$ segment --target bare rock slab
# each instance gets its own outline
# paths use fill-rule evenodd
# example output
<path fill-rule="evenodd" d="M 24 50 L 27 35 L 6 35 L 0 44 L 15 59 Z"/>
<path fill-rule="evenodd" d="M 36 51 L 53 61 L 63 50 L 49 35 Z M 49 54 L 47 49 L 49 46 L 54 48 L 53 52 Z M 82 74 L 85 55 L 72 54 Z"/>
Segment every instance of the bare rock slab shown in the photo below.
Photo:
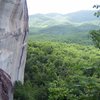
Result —
<path fill-rule="evenodd" d="M 0 96 L 0 100 L 8 100 L 12 100 L 12 92 L 10 96 L 10 94 L 11 90 L 9 89 L 12 89 L 8 87 L 13 87 L 15 81 L 21 81 L 23 84 L 24 72 L 25 65 L 26 59 L 26 51 L 27 43 L 28 25 L 28 13 L 26 0 L 0 0 L 0 72 L 1 70 L 0 77 L 0 93 L 1 95 L 3 90 L 4 92 L 4 86 L 5 82 L 2 78 L 6 79 L 6 81 L 9 80 L 9 86 L 7 86 L 8 91 L 10 91 L 9 93 L 8 94 L 8 99 L 5 97 L 7 99 L 3 99 L 4 97 L 1 98 L 1 96 Z M 6 75 L 4 74 L 5 72 L 6 74 Z M 7 77 L 9 76 L 10 78 Z"/>

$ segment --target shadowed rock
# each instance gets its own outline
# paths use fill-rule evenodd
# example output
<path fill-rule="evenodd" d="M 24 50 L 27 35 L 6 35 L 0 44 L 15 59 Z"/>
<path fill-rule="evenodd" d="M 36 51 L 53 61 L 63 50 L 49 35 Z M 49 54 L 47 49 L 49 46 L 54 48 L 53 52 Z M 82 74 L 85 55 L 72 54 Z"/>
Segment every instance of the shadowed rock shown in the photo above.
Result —
<path fill-rule="evenodd" d="M 11 100 L 13 99 L 12 95 L 13 93 L 12 89 L 13 85 L 12 87 L 11 77 L 5 72 L 1 69 L 0 70 L 0 100 Z M 9 98 L 10 95 L 10 99 Z"/>

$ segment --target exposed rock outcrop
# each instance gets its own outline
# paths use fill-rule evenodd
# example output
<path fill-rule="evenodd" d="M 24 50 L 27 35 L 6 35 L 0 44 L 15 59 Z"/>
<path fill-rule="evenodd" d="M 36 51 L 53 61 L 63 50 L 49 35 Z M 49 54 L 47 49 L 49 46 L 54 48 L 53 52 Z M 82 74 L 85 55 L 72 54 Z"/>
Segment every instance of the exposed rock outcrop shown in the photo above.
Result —
<path fill-rule="evenodd" d="M 13 98 L 13 87 L 12 89 L 13 85 L 12 87 L 11 77 L 1 69 L 0 70 L 0 100 L 9 100 L 9 96 L 10 98 L 10 100 L 14 99 Z"/>
<path fill-rule="evenodd" d="M 12 100 L 11 96 L 7 91 L 12 88 L 8 88 L 8 87 L 12 87 L 14 83 L 17 80 L 21 80 L 19 81 L 23 82 L 24 74 L 24 70 L 26 58 L 26 48 L 27 42 L 26 44 L 28 29 L 28 13 L 26 0 L 0 0 L 0 88 L 3 88 L 1 89 L 0 90 L 0 94 L 4 93 L 5 90 L 4 86 L 8 89 L 6 92 L 6 94 L 9 94 L 7 98 L 5 99 L 4 98 L 3 96 L 2 99 L 0 95 L 0 100 L 8 100 Z M 9 80 L 9 84 L 8 86 L 4 85 Z M 2 80 L 4 79 L 5 81 Z"/>

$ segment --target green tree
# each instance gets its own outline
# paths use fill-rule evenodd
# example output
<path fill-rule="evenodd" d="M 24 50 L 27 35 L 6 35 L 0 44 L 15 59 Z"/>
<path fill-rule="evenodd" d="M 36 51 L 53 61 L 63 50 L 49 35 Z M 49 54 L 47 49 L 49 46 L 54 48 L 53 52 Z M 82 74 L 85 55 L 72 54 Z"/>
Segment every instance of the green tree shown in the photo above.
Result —
<path fill-rule="evenodd" d="M 100 50 L 100 30 L 94 30 L 90 32 L 90 35 L 96 47 L 98 47 Z"/>
<path fill-rule="evenodd" d="M 100 8 L 99 10 L 100 6 L 100 5 L 95 5 L 92 7 L 98 9 L 98 11 L 93 14 L 98 17 L 100 16 Z"/>
<path fill-rule="evenodd" d="M 100 30 L 94 30 L 90 32 L 90 35 L 96 47 L 98 47 L 100 50 Z M 96 11 L 94 15 L 98 17 L 100 16 L 100 8 L 99 10 L 100 5 L 95 5 L 92 7 L 98 9 L 97 13 Z"/>

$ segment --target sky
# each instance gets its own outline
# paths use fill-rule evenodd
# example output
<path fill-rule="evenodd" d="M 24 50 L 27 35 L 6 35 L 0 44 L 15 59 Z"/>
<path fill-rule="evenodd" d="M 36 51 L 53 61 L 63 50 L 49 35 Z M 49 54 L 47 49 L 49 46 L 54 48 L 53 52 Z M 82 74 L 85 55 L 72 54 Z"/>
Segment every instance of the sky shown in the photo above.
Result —
<path fill-rule="evenodd" d="M 65 14 L 78 11 L 81 10 L 90 10 L 94 9 L 92 8 L 94 4 L 100 4 L 100 0 L 27 0 L 29 15 L 30 15 L 38 13 L 46 14 L 47 13 L 58 13 Z"/>

